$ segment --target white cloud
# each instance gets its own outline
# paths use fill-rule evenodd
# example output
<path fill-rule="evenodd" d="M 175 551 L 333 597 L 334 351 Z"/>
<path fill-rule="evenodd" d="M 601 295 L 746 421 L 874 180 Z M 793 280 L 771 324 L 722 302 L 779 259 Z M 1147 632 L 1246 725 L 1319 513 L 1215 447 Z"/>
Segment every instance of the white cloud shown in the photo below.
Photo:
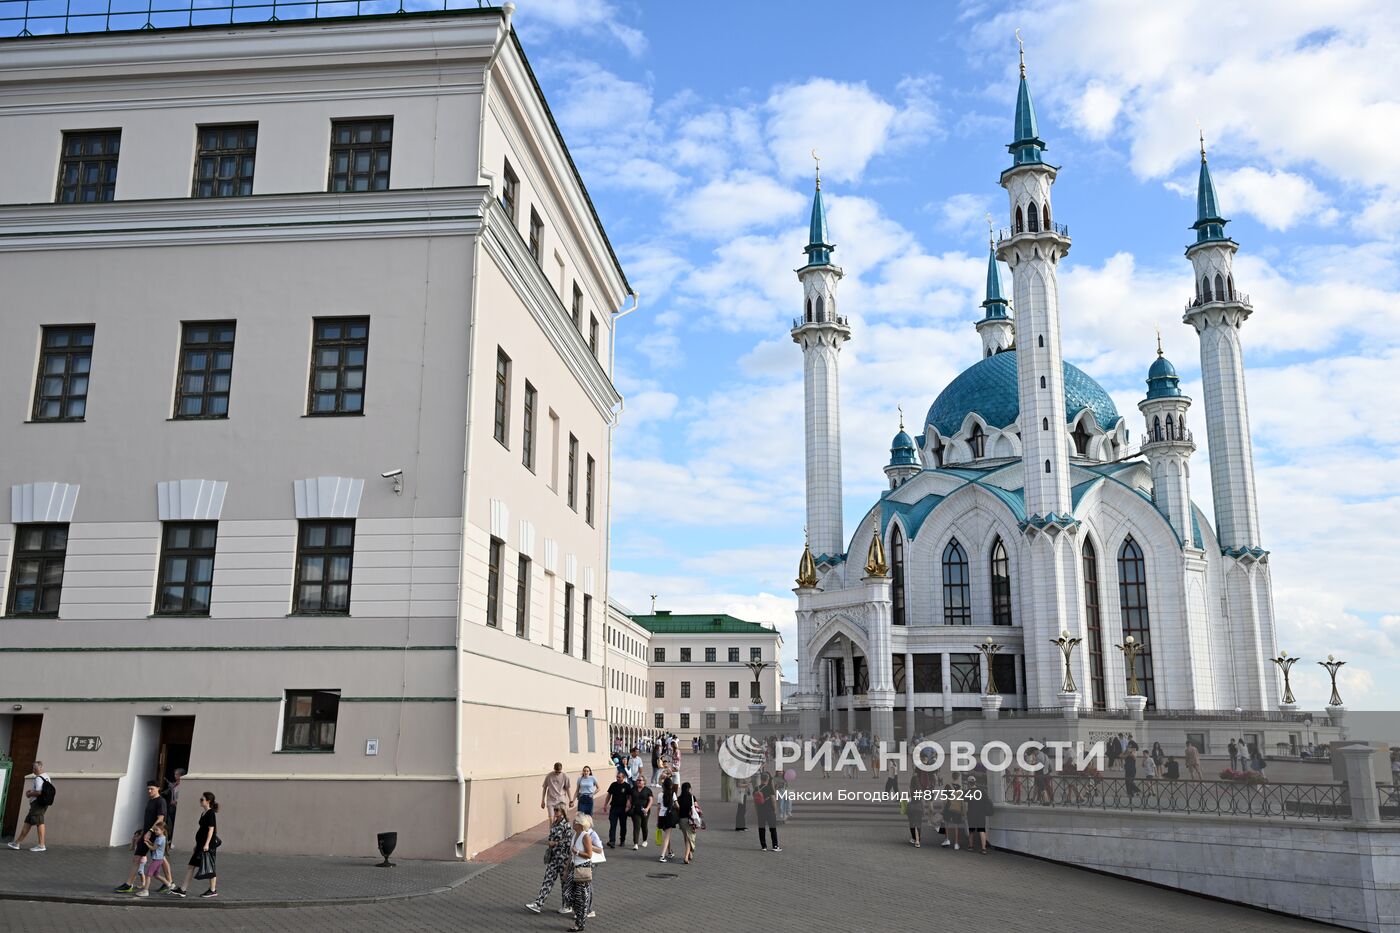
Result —
<path fill-rule="evenodd" d="M 992 210 L 992 196 L 985 194 L 959 193 L 945 199 L 936 209 L 940 219 L 940 226 L 946 230 L 960 234 L 968 234 L 974 231 L 981 231 L 985 226 L 986 217 Z"/>
<path fill-rule="evenodd" d="M 1300 175 L 1280 170 L 1266 171 L 1251 166 L 1239 169 L 1213 172 L 1212 177 L 1216 185 L 1222 208 L 1247 213 L 1253 216 L 1270 230 L 1287 231 L 1302 219 L 1318 226 L 1328 226 L 1336 221 L 1339 212 L 1327 206 L 1325 198 L 1310 180 Z"/>
<path fill-rule="evenodd" d="M 891 145 L 902 145 L 925 136 L 937 126 L 928 81 L 907 81 L 899 87 L 906 96 L 904 107 L 897 108 L 870 90 L 864 83 L 843 83 L 821 77 L 775 89 L 766 102 L 768 143 L 780 176 L 787 178 L 810 176 L 813 166 L 811 150 L 818 150 L 827 178 L 838 182 L 859 180 L 872 158 Z"/>
<path fill-rule="evenodd" d="M 638 29 L 620 21 L 618 8 L 605 0 L 522 0 L 514 20 L 515 28 L 525 37 L 537 29 L 545 33 L 558 31 L 568 33 L 609 36 L 623 46 L 632 57 L 639 57 L 647 48 L 646 36 Z"/>
<path fill-rule="evenodd" d="M 1120 92 L 1109 87 L 1098 81 L 1090 81 L 1084 88 L 1083 92 L 1075 108 L 1075 115 L 1077 123 L 1091 139 L 1103 139 L 1109 134 L 1122 108 L 1123 101 Z"/>
<path fill-rule="evenodd" d="M 744 172 L 704 184 L 684 197 L 670 213 L 670 222 L 680 233 L 720 238 L 735 236 L 755 227 L 769 227 L 792 220 L 801 213 L 807 199 L 771 178 L 753 173 Z"/>

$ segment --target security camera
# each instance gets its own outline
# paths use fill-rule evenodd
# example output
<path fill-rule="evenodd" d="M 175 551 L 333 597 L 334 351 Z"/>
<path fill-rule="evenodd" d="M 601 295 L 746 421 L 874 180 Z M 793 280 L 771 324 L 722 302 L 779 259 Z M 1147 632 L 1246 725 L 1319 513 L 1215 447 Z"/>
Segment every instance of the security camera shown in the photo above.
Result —
<path fill-rule="evenodd" d="M 387 479 L 401 476 L 403 473 L 403 468 L 397 468 L 392 470 L 381 473 L 382 477 Z"/>

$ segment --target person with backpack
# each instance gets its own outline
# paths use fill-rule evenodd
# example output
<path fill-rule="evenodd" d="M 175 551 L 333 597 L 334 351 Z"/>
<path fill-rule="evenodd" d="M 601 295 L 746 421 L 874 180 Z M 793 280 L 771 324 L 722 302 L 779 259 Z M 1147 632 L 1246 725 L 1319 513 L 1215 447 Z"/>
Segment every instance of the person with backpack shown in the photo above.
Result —
<path fill-rule="evenodd" d="M 31 847 L 30 852 L 46 852 L 46 812 L 54 803 L 56 791 L 53 783 L 45 773 L 42 761 L 34 761 L 33 766 L 33 782 L 31 788 L 25 792 L 30 804 L 20 835 L 8 844 L 9 848 L 19 850 L 32 828 L 37 828 L 37 844 Z"/>

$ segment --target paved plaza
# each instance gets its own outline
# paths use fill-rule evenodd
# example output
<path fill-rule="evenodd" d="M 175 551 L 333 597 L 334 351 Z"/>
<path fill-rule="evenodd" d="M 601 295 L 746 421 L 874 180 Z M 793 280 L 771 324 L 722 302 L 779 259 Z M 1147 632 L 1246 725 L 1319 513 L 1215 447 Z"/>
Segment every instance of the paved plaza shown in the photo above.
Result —
<path fill-rule="evenodd" d="M 1131 917 L 1156 918 L 1177 932 L 1230 930 L 1234 933 L 1318 929 L 1320 925 L 1006 853 L 985 856 L 942 849 L 935 842 L 917 850 L 908 845 L 905 824 L 894 807 L 832 804 L 800 807 L 780 831 L 784 852 L 760 852 L 756 829 L 733 831 L 734 808 L 701 792 L 712 828 L 702 833 L 695 864 L 658 863 L 656 848 L 611 850 L 609 863 L 597 871 L 595 930 L 664 926 L 668 933 L 725 930 L 873 932 L 912 929 L 917 925 L 982 924 L 1052 931 L 1085 930 Z M 215 902 L 153 896 L 140 902 L 108 894 L 124 861 L 121 851 L 52 849 L 41 855 L 0 849 L 0 928 L 9 933 L 214 930 L 252 933 L 381 930 L 410 931 L 567 929 L 571 919 L 548 912 L 536 917 L 522 907 L 536 892 L 542 869 L 539 831 L 520 835 L 470 863 L 400 861 L 396 870 L 374 870 L 369 860 L 251 856 L 230 852 L 222 859 L 221 898 Z M 693 759 L 689 778 L 702 788 L 718 786 L 714 758 Z M 62 903 L 16 900 L 26 890 L 53 897 L 101 899 L 101 903 Z M 554 893 L 546 911 L 561 903 Z"/>

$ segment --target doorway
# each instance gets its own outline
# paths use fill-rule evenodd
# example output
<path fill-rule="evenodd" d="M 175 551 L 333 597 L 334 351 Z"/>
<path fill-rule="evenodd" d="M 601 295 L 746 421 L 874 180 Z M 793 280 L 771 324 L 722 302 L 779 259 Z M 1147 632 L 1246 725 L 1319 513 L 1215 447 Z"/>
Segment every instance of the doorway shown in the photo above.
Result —
<path fill-rule="evenodd" d="M 37 756 L 42 720 L 42 714 L 30 715 L 16 715 L 9 717 L 10 731 L 7 753 L 14 763 L 8 781 L 2 824 L 0 822 L 0 835 L 10 835 L 16 831 L 22 806 L 28 805 L 24 793 L 25 777 L 31 772 L 31 767 Z"/>
<path fill-rule="evenodd" d="M 158 755 L 156 764 L 155 775 L 164 794 L 173 782 L 175 769 L 188 771 L 195 717 L 191 716 L 169 716 L 161 719 Z"/>

